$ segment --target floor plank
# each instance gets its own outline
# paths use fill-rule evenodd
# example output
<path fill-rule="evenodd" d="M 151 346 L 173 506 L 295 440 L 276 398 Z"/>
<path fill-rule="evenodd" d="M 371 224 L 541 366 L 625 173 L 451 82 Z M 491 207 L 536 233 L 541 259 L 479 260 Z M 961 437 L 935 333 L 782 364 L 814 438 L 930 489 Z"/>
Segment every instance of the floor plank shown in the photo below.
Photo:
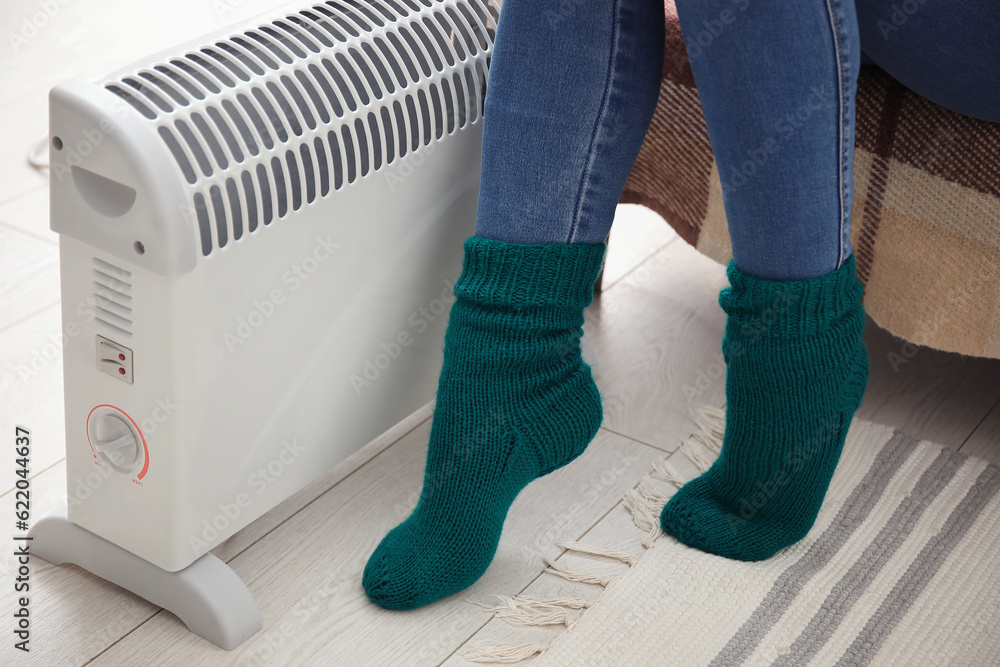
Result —
<path fill-rule="evenodd" d="M 0 332 L 0 393 L 3 397 L 0 419 L 5 434 L 13 432 L 15 424 L 31 430 L 32 438 L 30 464 L 32 476 L 60 461 L 65 455 L 65 422 L 63 408 L 62 344 L 59 305 L 54 303 L 42 312 Z M 0 493 L 5 493 L 14 488 L 14 461 L 12 457 L 0 457 Z"/>
<path fill-rule="evenodd" d="M 724 268 L 681 242 L 668 244 L 602 294 L 588 310 L 584 346 L 585 357 L 592 365 L 597 383 L 602 393 L 605 411 L 605 428 L 669 452 L 677 447 L 680 436 L 690 424 L 687 410 L 701 403 L 721 405 L 724 398 L 724 366 L 720 346 L 724 324 L 724 314 L 717 304 L 718 291 L 726 284 Z"/>
<path fill-rule="evenodd" d="M 158 612 L 158 607 L 75 566 L 54 566 L 36 557 L 30 559 L 30 611 L 32 619 L 30 653 L 24 654 L 4 647 L 3 664 L 18 665 L 81 665 Z M 65 465 L 60 463 L 36 476 L 31 483 L 31 523 L 65 503 L 66 475 Z M 4 586 L 0 592 L 0 602 L 6 610 L 14 607 L 15 593 L 12 586 Z M 13 514 L 14 494 L 8 493 L 0 497 L 0 509 L 7 518 Z M 16 565 L 11 548 L 2 555 L 3 573 L 10 573 Z M 7 544 L 12 544 L 13 526 L 5 522 L 0 534 Z"/>
<path fill-rule="evenodd" d="M 602 277 L 602 289 L 609 289 L 620 280 L 659 250 L 668 244 L 679 240 L 679 236 L 663 220 L 658 214 L 645 207 L 632 204 L 618 205 L 609 237 Z"/>
<path fill-rule="evenodd" d="M 58 234 L 49 230 L 49 189 L 47 185 L 43 185 L 0 206 L 0 226 L 13 228 L 40 240 L 58 246 Z"/>
<path fill-rule="evenodd" d="M 47 185 L 48 176 L 36 170 L 28 163 L 28 155 L 38 141 L 47 135 L 48 116 L 47 111 L 47 88 L 33 87 L 29 90 L 23 91 L 17 96 L 5 97 L 0 108 L 0 153 L 4 158 L 0 163 L 0 204 L 5 204 Z M 39 73 L 36 66 L 26 72 L 17 70 L 2 62 L 4 90 L 13 90 L 7 78 L 14 72 L 30 75 Z M 43 58 L 50 63 L 52 58 Z M 9 33 L 3 31 L 5 39 Z"/>
<path fill-rule="evenodd" d="M 863 419 L 899 428 L 921 439 L 927 439 L 958 450 L 1000 399 L 1000 360 L 970 357 L 909 344 L 877 326 L 869 320 L 865 330 L 865 340 L 869 353 L 871 373 L 864 401 L 857 415 Z"/>
<path fill-rule="evenodd" d="M 959 451 L 970 455 L 979 457 L 996 464 L 1000 464 L 1000 399 L 963 444 Z"/>
<path fill-rule="evenodd" d="M 59 294 L 58 249 L 50 243 L 38 239 L 12 228 L 0 227 L 0 267 L 4 268 L 0 276 L 0 332 L 58 302 Z"/>

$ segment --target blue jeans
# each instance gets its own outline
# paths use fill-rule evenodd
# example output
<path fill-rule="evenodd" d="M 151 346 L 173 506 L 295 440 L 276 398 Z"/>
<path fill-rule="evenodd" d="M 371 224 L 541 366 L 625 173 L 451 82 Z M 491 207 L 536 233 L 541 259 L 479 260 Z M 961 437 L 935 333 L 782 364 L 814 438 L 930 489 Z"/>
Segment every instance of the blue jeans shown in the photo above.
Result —
<path fill-rule="evenodd" d="M 735 263 L 744 272 L 765 279 L 790 280 L 816 277 L 837 269 L 851 252 L 850 241 L 856 83 L 862 54 L 921 95 L 961 113 L 1000 123 L 1000 4 L 986 0 L 800 0 L 785 2 L 750 0 L 677 0 L 676 4 L 720 176 Z M 476 228 L 478 236 L 515 243 L 597 243 L 606 239 L 618 200 L 647 129 L 658 96 L 663 52 L 663 0 L 505 0 L 499 21 L 485 106 L 482 182 Z"/>

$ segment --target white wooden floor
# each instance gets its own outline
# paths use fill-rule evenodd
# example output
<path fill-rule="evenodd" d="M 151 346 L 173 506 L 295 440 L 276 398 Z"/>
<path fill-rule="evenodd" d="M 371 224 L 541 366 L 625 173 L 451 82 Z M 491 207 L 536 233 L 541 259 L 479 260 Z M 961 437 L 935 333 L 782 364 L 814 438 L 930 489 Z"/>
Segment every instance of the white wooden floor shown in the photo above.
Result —
<path fill-rule="evenodd" d="M 430 413 L 426 407 L 215 550 L 248 583 L 263 611 L 265 630 L 241 648 L 228 654 L 191 635 L 175 617 L 72 566 L 56 567 L 32 560 L 32 651 L 27 657 L 12 648 L 8 613 L 0 623 L 0 664 L 63 665 L 189 664 L 466 665 L 464 647 L 487 641 L 550 641 L 560 628 L 511 628 L 478 605 L 493 604 L 495 594 L 596 597 L 601 589 L 544 575 L 542 557 L 559 558 L 583 570 L 619 573 L 625 566 L 574 554 L 564 555 L 559 543 L 574 539 L 640 554 L 639 537 L 620 501 L 654 461 L 671 454 L 694 427 L 687 410 L 697 403 L 722 405 L 724 377 L 719 348 L 725 318 L 715 299 L 725 280 L 723 268 L 692 250 L 651 213 L 636 207 L 621 207 L 612 238 L 602 295 L 588 311 L 584 354 L 593 365 L 607 410 L 603 429 L 586 453 L 571 465 L 528 487 L 512 507 L 497 557 L 483 578 L 469 590 L 415 612 L 388 612 L 368 603 L 359 584 L 365 561 L 385 532 L 407 515 L 420 488 Z M 76 0 L 64 4 L 14 52 L 7 35 L 21 32 L 41 6 L 34 0 L 5 1 L 0 12 L 0 185 L 0 431 L 12 440 L 15 422 L 33 430 L 32 517 L 38 518 L 65 500 L 57 238 L 48 230 L 46 181 L 23 158 L 45 131 L 45 94 L 50 86 L 69 77 L 92 75 L 216 27 L 265 11 L 275 3 L 258 1 L 138 3 L 121 0 Z M 1000 361 L 969 358 L 918 347 L 916 353 L 870 322 L 866 332 L 873 373 L 860 416 L 1000 462 Z M 0 459 L 0 518 L 13 513 L 13 454 Z M 14 605 L 12 548 L 4 548 L 0 608 L 10 610 Z M 13 527 L 3 518 L 0 538 L 9 546 Z"/>

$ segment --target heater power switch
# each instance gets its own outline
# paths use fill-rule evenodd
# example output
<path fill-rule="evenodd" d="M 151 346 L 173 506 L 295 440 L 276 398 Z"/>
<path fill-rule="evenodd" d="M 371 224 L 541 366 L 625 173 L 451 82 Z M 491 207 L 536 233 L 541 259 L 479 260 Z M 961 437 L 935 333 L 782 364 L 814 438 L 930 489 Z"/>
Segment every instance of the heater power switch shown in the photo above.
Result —
<path fill-rule="evenodd" d="M 102 372 L 117 378 L 129 384 L 133 384 L 133 356 L 131 350 L 102 336 L 97 335 L 97 359 L 98 369 Z"/>

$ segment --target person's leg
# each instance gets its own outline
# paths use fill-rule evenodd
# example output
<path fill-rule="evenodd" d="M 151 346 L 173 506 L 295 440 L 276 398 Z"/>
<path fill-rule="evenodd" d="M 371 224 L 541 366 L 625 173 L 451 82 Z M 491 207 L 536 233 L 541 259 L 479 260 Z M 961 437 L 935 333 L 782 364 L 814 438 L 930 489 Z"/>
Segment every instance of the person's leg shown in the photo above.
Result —
<path fill-rule="evenodd" d="M 485 104 L 481 194 L 475 236 L 466 241 L 463 271 L 455 286 L 456 301 L 451 308 L 421 496 L 413 513 L 383 539 L 366 566 L 363 582 L 368 597 L 383 607 L 409 610 L 468 587 L 482 575 L 494 556 L 506 514 L 515 497 L 527 483 L 562 466 L 582 453 L 601 425 L 602 411 L 598 390 L 580 352 L 584 308 L 590 303 L 615 207 L 648 126 L 658 96 L 663 56 L 663 7 L 658 0 L 605 0 L 541 3 L 531 0 L 505 0 L 498 25 Z"/>
<path fill-rule="evenodd" d="M 722 348 L 727 365 L 727 418 L 721 454 L 707 473 L 683 486 L 664 507 L 660 522 L 665 531 L 696 548 L 740 560 L 761 560 L 802 538 L 811 528 L 839 458 L 847 429 L 867 384 L 868 360 L 862 337 L 864 314 L 849 239 L 852 190 L 854 103 L 860 51 L 853 0 L 800 0 L 796 2 L 753 3 L 748 0 L 677 0 L 678 11 L 720 175 L 734 258 L 727 271 L 731 286 L 720 293 L 720 304 L 728 315 Z"/>
<path fill-rule="evenodd" d="M 477 215 L 476 236 L 513 243 L 602 243 L 609 233 L 616 206 L 645 135 L 656 104 L 662 71 L 663 35 L 663 7 L 654 0 L 561 0 L 557 1 L 505 0 L 493 53 L 485 105 L 481 188 Z"/>
<path fill-rule="evenodd" d="M 947 2 L 930 2 L 926 0 L 856 0 L 861 46 L 867 56 L 894 78 L 918 94 L 956 112 L 992 122 L 1000 122 L 1000 4 L 993 0 L 951 0 Z"/>
<path fill-rule="evenodd" d="M 755 277 L 783 281 L 820 277 L 839 267 L 850 253 L 849 231 L 853 184 L 854 97 L 861 53 L 852 0 L 808 0 L 796 2 L 757 3 L 746 0 L 676 0 L 677 8 L 722 184 L 724 202 L 736 268 Z"/>

